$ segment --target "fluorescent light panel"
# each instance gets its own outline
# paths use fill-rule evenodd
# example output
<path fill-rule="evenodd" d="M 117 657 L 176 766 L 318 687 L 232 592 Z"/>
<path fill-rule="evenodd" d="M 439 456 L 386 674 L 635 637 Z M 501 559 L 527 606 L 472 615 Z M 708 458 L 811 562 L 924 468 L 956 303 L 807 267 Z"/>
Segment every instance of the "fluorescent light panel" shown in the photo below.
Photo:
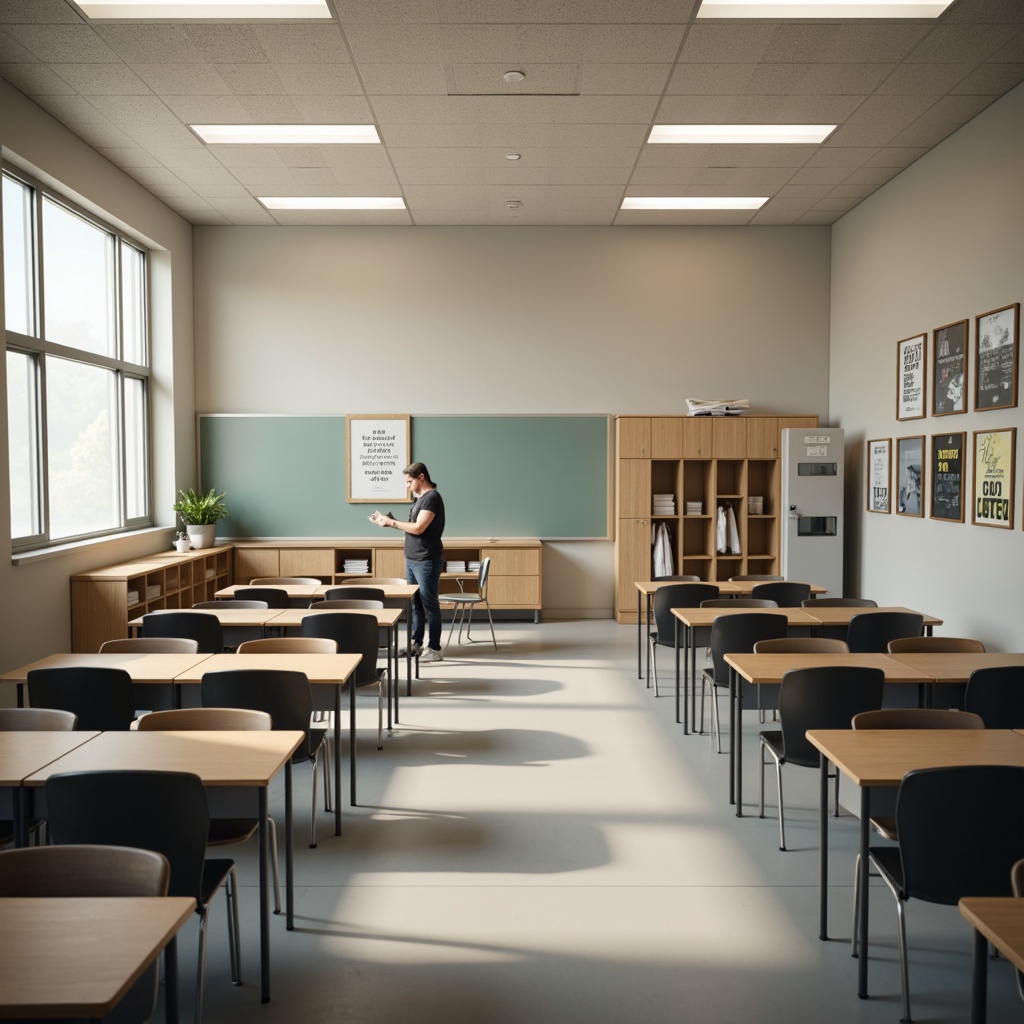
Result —
<path fill-rule="evenodd" d="M 404 201 L 401 197 L 257 197 L 259 202 L 269 209 L 288 210 L 402 210 L 406 209 Z"/>
<path fill-rule="evenodd" d="M 768 197 L 670 197 L 626 197 L 621 204 L 621 210 L 757 210 L 768 201 Z"/>
<path fill-rule="evenodd" d="M 241 124 L 209 125 L 195 124 L 190 126 L 203 142 L 210 144 L 262 144 L 266 145 L 297 144 L 379 144 L 380 140 L 374 125 L 314 124 Z"/>
<path fill-rule="evenodd" d="M 106 0 L 102 2 L 87 0 L 74 0 L 82 11 L 89 19 L 170 20 L 197 20 L 224 19 L 249 21 L 259 19 L 331 19 L 331 13 L 324 0 L 219 0 L 215 3 L 208 0 Z"/>
<path fill-rule="evenodd" d="M 820 18 L 843 19 L 902 18 L 936 18 L 951 4 L 952 0 L 702 0 L 697 18 L 800 19 Z"/>
<path fill-rule="evenodd" d="M 648 142 L 654 144 L 819 144 L 835 130 L 837 125 L 735 124 L 663 124 L 652 127 Z"/>

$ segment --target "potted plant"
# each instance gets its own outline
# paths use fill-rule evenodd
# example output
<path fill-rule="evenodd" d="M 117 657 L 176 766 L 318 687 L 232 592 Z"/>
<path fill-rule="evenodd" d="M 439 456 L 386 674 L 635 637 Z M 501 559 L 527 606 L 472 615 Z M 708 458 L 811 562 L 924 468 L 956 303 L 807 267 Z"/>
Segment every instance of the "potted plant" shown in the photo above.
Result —
<path fill-rule="evenodd" d="M 200 494 L 191 488 L 179 492 L 180 498 L 171 508 L 177 513 L 186 529 L 191 544 L 194 549 L 213 547 L 215 537 L 216 523 L 228 515 L 228 509 L 224 502 L 224 493 L 218 494 L 212 487 L 207 494 Z"/>

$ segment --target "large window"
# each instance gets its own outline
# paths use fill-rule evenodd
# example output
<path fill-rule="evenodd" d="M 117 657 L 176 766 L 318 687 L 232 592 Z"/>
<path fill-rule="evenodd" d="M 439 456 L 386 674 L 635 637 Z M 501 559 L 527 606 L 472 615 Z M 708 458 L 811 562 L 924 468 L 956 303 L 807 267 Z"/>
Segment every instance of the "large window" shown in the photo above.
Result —
<path fill-rule="evenodd" d="M 149 363 L 146 253 L 137 243 L 20 172 L 3 169 L 3 249 L 12 538 L 14 549 L 26 549 L 150 524 L 149 443 Z"/>

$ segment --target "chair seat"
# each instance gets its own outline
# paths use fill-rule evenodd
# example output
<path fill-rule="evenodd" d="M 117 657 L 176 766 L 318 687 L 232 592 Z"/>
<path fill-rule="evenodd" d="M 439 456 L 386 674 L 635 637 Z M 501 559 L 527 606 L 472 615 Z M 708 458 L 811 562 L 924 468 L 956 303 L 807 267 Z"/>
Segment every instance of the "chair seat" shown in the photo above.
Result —
<path fill-rule="evenodd" d="M 201 903 L 205 905 L 209 903 L 219 887 L 223 884 L 234 867 L 234 860 L 227 858 L 213 858 L 204 861 L 200 892 Z"/>
<path fill-rule="evenodd" d="M 900 895 L 900 899 L 906 899 L 903 870 L 899 847 L 870 847 L 868 852 L 870 860 L 874 863 L 882 878 L 888 882 Z"/>
<path fill-rule="evenodd" d="M 208 840 L 208 845 L 222 845 L 238 843 L 249 839 L 258 831 L 259 823 L 258 818 L 211 818 Z"/>
<path fill-rule="evenodd" d="M 441 595 L 441 601 L 449 603 L 480 603 L 484 600 L 479 594 L 473 593 L 457 593 L 455 594 L 445 594 Z"/>
<path fill-rule="evenodd" d="M 783 746 L 783 735 L 781 730 L 761 730 L 760 737 L 762 741 L 779 760 L 785 763 L 785 756 Z"/>

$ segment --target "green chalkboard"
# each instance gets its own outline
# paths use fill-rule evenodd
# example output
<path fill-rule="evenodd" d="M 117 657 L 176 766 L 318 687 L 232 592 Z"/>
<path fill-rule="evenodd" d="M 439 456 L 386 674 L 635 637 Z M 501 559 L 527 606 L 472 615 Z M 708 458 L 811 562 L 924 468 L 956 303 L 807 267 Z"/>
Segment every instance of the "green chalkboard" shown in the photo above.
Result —
<path fill-rule="evenodd" d="M 412 459 L 426 463 L 445 500 L 448 537 L 604 538 L 608 536 L 608 416 L 421 416 L 412 418 Z M 200 415 L 200 486 L 226 492 L 230 515 L 219 532 L 229 537 L 374 537 L 380 532 L 366 520 L 371 506 L 346 503 L 345 422 L 344 416 Z M 408 506 L 398 503 L 388 510 L 403 518 Z"/>

